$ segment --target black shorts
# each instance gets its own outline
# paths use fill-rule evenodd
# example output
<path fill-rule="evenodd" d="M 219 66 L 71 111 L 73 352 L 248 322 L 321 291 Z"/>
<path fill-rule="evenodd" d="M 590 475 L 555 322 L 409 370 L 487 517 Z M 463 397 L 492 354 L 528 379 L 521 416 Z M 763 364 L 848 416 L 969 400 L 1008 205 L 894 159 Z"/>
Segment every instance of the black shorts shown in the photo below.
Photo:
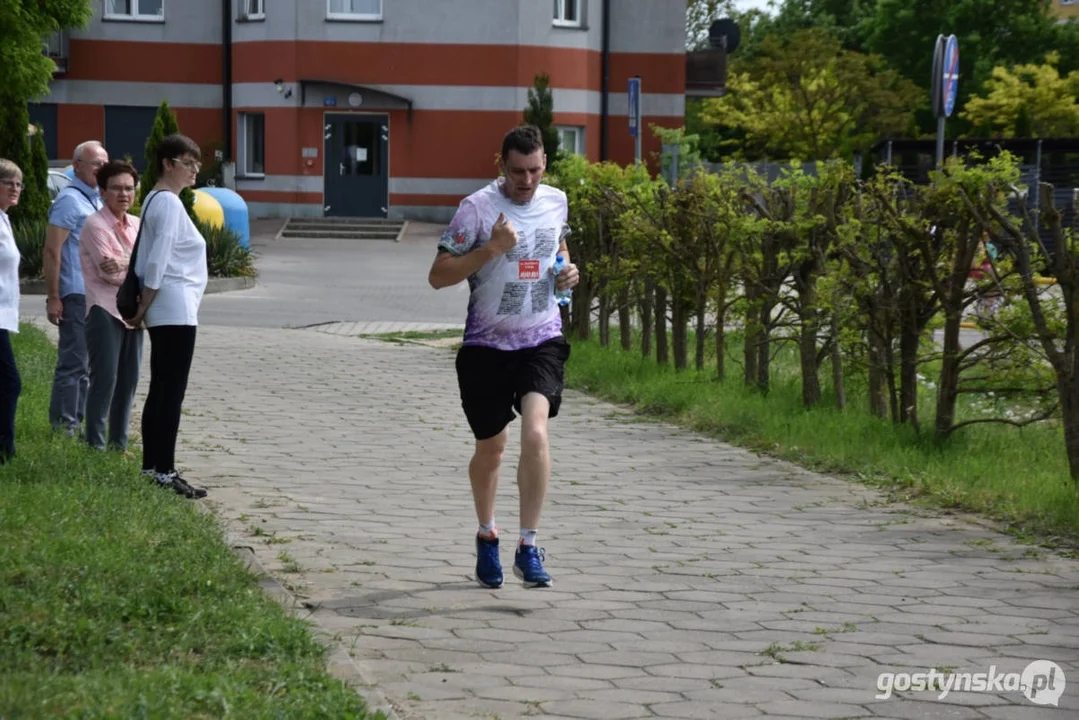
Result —
<path fill-rule="evenodd" d="M 456 367 L 463 409 L 476 440 L 488 439 L 497 435 L 515 418 L 514 410 L 521 413 L 521 397 L 530 392 L 537 392 L 546 397 L 550 404 L 549 417 L 557 417 L 564 385 L 564 366 L 570 355 L 570 345 L 564 337 L 557 337 L 532 348 L 510 351 L 478 346 L 465 346 L 459 349 L 456 359 Z"/>

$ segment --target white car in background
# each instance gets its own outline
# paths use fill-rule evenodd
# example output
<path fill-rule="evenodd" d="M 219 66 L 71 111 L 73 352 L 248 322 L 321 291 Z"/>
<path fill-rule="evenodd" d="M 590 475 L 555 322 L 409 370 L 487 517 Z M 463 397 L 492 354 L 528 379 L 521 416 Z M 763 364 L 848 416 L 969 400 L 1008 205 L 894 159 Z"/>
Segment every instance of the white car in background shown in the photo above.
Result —
<path fill-rule="evenodd" d="M 71 178 L 64 174 L 63 171 L 50 168 L 48 172 L 48 178 L 47 182 L 50 196 L 50 200 L 54 200 L 61 190 L 65 188 L 71 182 Z"/>

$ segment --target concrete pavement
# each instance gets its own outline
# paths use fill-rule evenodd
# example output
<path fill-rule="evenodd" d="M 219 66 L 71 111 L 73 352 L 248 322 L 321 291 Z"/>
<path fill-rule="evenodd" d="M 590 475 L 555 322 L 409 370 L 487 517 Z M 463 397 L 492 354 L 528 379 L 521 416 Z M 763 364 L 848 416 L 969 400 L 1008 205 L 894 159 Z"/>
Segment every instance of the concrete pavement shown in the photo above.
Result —
<path fill-rule="evenodd" d="M 1061 719 L 1079 717 L 1079 562 L 1025 546 L 964 515 L 912 512 L 871 490 L 756 455 L 669 425 L 644 421 L 611 405 L 571 391 L 552 426 L 553 480 L 540 538 L 555 585 L 547 590 L 524 590 L 509 572 L 516 531 L 515 436 L 510 443 L 498 510 L 508 582 L 498 591 L 479 589 L 472 580 L 475 522 L 466 473 L 472 442 L 459 406 L 451 351 L 355 337 L 387 320 L 436 327 L 462 321 L 467 293 L 427 290 L 425 280 L 434 240 L 420 237 L 405 243 L 258 240 L 262 278 L 253 291 L 206 297 L 177 456 L 187 475 L 211 488 L 209 503 L 232 533 L 302 603 L 298 610 L 331 634 L 369 684 L 372 698 L 401 718 L 954 718 L 958 720 Z M 990 692 L 907 691 L 902 673 L 1022 673 L 1033 660 L 1052 660 L 1071 682 L 1056 706 L 1034 704 L 1010 684 L 1018 677 L 996 675 Z M 900 674 L 890 698 L 876 698 L 880 674 Z"/>
<path fill-rule="evenodd" d="M 554 476 L 541 538 L 554 588 L 527 591 L 511 578 L 499 591 L 481 590 L 472 581 L 474 520 L 466 473 L 472 445 L 455 396 L 452 352 L 300 330 L 203 328 L 200 334 L 180 455 L 191 474 L 211 486 L 211 504 L 269 569 L 301 599 L 316 623 L 336 636 L 401 717 L 738 718 L 1074 718 L 1079 707 L 1079 692 L 1065 692 L 1061 710 L 1034 706 L 1019 693 L 897 693 L 889 699 L 875 699 L 879 673 L 1022 671 L 1032 659 L 1047 659 L 1079 678 L 1079 563 L 1035 550 L 959 516 L 927 517 L 885 504 L 875 492 L 746 452 L 661 423 L 645 422 L 582 394 L 570 393 L 552 432 Z M 497 517 L 508 539 L 501 555 L 508 568 L 517 527 L 512 444 Z"/>

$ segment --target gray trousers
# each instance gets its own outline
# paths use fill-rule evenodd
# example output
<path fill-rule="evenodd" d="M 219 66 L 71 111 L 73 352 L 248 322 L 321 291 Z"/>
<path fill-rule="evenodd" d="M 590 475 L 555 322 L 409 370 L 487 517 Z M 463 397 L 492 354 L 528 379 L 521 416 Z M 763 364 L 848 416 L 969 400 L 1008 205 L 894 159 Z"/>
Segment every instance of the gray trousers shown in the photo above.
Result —
<path fill-rule="evenodd" d="M 86 423 L 86 442 L 98 450 L 106 450 L 106 422 L 108 429 L 108 447 L 125 450 L 127 446 L 131 412 L 139 376 L 143 344 L 143 331 L 129 329 L 99 306 L 93 306 L 86 320 L 86 341 L 89 359 L 89 386 L 85 417 Z"/>
<path fill-rule="evenodd" d="M 70 294 L 62 298 L 62 319 L 59 325 L 58 358 L 53 383 L 49 409 L 49 420 L 54 430 L 66 430 L 70 436 L 78 433 L 85 413 L 89 381 L 85 326 L 85 294 Z"/>

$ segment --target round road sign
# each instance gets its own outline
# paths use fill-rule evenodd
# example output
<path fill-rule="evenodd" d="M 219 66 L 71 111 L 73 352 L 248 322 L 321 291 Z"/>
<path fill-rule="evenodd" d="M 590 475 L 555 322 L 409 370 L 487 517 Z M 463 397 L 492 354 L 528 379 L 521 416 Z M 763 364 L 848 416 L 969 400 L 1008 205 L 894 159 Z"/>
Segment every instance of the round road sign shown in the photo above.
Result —
<path fill-rule="evenodd" d="M 941 81 L 943 100 L 943 111 L 945 116 L 950 116 L 953 112 L 956 100 L 959 75 L 959 54 L 957 37 L 951 34 L 947 39 L 941 70 L 942 74 Z"/>

